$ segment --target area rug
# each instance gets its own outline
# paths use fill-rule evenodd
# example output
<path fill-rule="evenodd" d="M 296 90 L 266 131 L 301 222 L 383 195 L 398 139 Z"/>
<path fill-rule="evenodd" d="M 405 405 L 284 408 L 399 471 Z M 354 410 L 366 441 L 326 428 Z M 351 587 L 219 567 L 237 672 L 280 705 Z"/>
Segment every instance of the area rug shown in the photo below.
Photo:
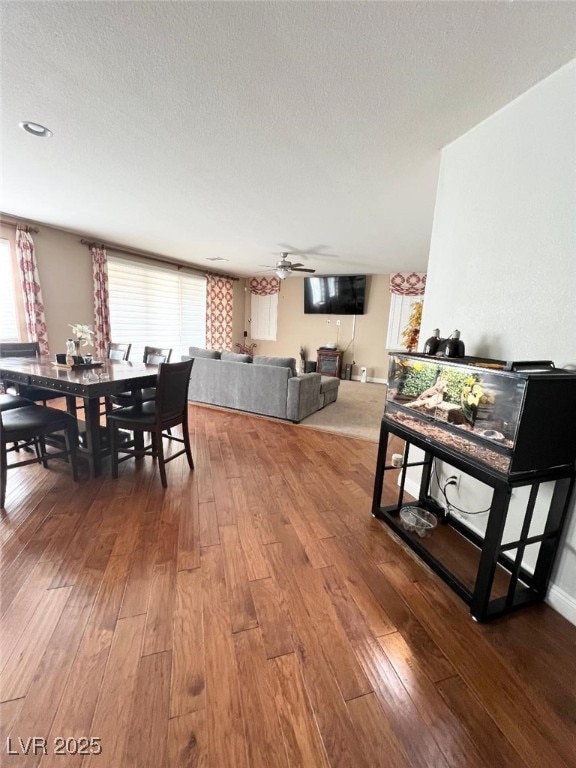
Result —
<path fill-rule="evenodd" d="M 312 428 L 365 439 L 376 442 L 379 438 L 380 424 L 384 408 L 386 385 L 342 380 L 339 387 L 337 400 L 303 420 L 298 426 L 305 428 Z"/>

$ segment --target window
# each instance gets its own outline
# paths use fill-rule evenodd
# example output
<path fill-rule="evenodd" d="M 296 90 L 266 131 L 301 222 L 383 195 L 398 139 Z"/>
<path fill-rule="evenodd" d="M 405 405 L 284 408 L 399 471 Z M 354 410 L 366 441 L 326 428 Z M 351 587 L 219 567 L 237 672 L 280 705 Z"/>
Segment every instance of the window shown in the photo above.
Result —
<path fill-rule="evenodd" d="M 423 296 L 419 296 L 401 295 L 392 293 L 391 296 L 390 310 L 386 349 L 406 349 L 402 337 L 402 333 L 408 324 L 412 307 L 413 304 L 423 300 Z"/>
<path fill-rule="evenodd" d="M 0 341 L 6 342 L 19 341 L 19 328 L 12 259 L 9 241 L 4 239 L 0 239 L 0 275 L 2 275 L 0 282 Z"/>
<path fill-rule="evenodd" d="M 277 334 L 278 293 L 266 295 L 251 294 L 251 326 L 250 335 L 252 339 L 276 341 Z"/>
<path fill-rule="evenodd" d="M 206 339 L 206 279 L 176 267 L 112 256 L 108 256 L 111 332 L 113 341 L 133 344 L 130 357 L 133 361 L 142 360 L 145 345 L 173 348 L 171 361 L 179 361 L 181 354 L 187 354 L 190 346 L 204 347 Z"/>

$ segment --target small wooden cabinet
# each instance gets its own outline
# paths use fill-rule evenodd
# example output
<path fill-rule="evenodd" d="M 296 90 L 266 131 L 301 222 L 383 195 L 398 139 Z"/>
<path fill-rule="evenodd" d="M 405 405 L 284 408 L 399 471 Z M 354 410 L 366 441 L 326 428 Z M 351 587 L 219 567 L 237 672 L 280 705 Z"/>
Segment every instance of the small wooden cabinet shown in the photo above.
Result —
<path fill-rule="evenodd" d="M 317 372 L 324 376 L 341 378 L 342 360 L 343 352 L 340 350 L 320 347 L 317 351 Z"/>

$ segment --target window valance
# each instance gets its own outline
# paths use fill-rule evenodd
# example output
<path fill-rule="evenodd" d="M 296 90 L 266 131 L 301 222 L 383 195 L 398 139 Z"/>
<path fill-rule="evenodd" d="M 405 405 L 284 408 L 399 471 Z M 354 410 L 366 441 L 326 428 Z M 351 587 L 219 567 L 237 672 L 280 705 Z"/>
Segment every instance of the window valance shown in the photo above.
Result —
<path fill-rule="evenodd" d="M 408 296 L 419 296 L 424 294 L 426 285 L 426 273 L 412 272 L 398 272 L 391 275 L 390 280 L 390 290 L 392 294 Z"/>
<path fill-rule="evenodd" d="M 249 281 L 249 293 L 263 296 L 277 294 L 280 290 L 280 279 L 274 276 L 275 277 L 252 277 Z"/>

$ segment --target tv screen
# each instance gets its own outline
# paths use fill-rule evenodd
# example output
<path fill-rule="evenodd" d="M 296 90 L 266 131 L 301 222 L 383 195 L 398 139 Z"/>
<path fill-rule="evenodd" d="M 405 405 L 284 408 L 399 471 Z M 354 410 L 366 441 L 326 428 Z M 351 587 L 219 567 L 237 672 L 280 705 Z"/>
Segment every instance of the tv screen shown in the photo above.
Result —
<path fill-rule="evenodd" d="M 336 276 L 321 276 L 305 277 L 304 282 L 304 313 L 309 314 L 334 314 L 345 315 L 364 314 L 366 286 L 366 275 L 338 275 Z"/>

